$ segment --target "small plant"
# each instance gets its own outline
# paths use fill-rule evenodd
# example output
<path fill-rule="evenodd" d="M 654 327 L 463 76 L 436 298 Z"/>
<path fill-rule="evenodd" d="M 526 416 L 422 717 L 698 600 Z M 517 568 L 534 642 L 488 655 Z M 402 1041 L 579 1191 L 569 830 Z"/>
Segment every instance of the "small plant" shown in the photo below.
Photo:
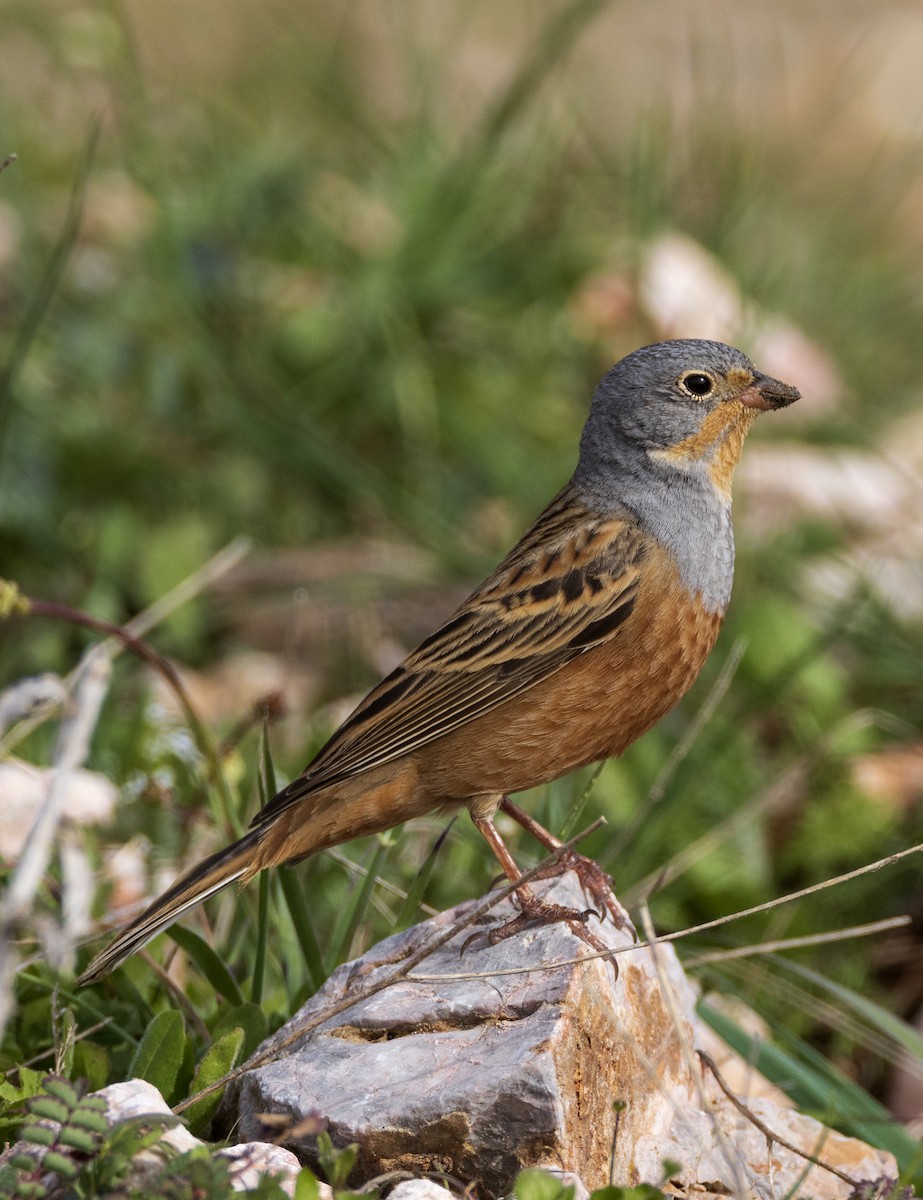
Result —
<path fill-rule="evenodd" d="M 42 1091 L 25 1100 L 27 1116 L 19 1131 L 20 1146 L 0 1171 L 0 1196 L 19 1197 L 91 1196 L 112 1193 L 129 1177 L 135 1159 L 141 1152 L 159 1141 L 168 1126 L 178 1123 L 178 1119 L 162 1114 L 129 1118 L 110 1127 L 106 1117 L 107 1106 L 104 1097 L 82 1094 L 82 1087 L 52 1074 L 42 1081 Z"/>

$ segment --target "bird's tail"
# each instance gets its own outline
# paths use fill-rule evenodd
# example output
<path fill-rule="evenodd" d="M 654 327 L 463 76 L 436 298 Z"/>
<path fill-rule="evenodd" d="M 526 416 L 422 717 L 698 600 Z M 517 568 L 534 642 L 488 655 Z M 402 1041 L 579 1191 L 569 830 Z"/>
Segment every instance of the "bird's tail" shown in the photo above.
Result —
<path fill-rule="evenodd" d="M 110 972 L 165 928 L 174 923 L 192 908 L 240 878 L 253 873 L 253 857 L 260 838 L 260 830 L 253 830 L 228 847 L 208 857 L 184 875 L 120 932 L 112 942 L 94 958 L 77 980 L 77 986 L 83 986 L 97 981 Z"/>

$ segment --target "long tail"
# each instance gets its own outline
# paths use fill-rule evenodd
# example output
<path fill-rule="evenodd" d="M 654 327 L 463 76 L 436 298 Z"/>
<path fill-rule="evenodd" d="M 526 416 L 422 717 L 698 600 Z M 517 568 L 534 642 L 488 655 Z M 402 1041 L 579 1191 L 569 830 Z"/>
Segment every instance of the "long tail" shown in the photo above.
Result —
<path fill-rule="evenodd" d="M 97 955 L 77 980 L 77 987 L 96 982 L 115 968 L 165 928 L 174 923 L 192 908 L 252 870 L 254 850 L 259 842 L 261 830 L 255 829 L 231 845 L 207 858 L 183 876 L 119 933 L 109 946 Z"/>

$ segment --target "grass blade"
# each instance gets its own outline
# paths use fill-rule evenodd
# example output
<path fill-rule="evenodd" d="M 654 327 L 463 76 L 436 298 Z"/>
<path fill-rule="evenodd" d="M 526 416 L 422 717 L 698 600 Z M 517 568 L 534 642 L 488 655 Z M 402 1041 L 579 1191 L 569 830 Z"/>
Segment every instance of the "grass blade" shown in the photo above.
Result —
<path fill-rule="evenodd" d="M 311 918 L 302 880 L 291 869 L 283 868 L 278 873 L 282 891 L 302 954 L 306 974 L 314 992 L 320 987 L 327 977 L 328 973 L 324 965 L 323 956 Z"/>
<path fill-rule="evenodd" d="M 167 930 L 168 935 L 186 952 L 214 989 L 230 1003 L 240 1005 L 244 1003 L 244 997 L 238 985 L 218 954 L 201 936 L 187 928 L 177 925 Z"/>
<path fill-rule="evenodd" d="M 331 951 L 328 958 L 328 973 L 345 958 L 355 933 L 366 914 L 370 898 L 378 877 L 379 872 L 392 843 L 388 835 L 380 835 L 371 863 L 353 904 L 344 906 L 331 938 Z"/>

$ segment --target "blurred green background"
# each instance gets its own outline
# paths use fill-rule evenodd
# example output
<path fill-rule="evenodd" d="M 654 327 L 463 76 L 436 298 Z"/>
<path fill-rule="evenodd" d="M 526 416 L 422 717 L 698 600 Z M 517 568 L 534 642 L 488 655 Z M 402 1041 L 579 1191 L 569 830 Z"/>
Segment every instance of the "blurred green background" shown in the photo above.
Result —
<path fill-rule="evenodd" d="M 294 712 L 272 732 L 277 771 L 290 777 L 364 688 L 452 609 L 569 476 L 593 385 L 620 354 L 665 335 L 725 335 L 805 393 L 800 406 L 759 423 L 738 492 L 739 561 L 731 618 L 703 678 L 682 708 L 598 778 L 584 814 L 610 817 L 589 848 L 635 897 L 690 844 L 701 851 L 651 902 L 664 929 L 733 911 L 922 840 L 923 529 L 920 504 L 923 263 L 923 16 L 903 4 L 589 2 L 320 3 L 289 0 L 102 0 L 98 3 L 22 2 L 1 6 L 0 153 L 20 156 L 0 177 L 0 562 L 26 592 L 121 622 L 151 603 L 238 534 L 253 538 L 255 552 L 233 575 L 150 635 L 155 644 L 193 669 L 201 715 L 220 734 L 242 718 L 262 685 L 286 688 Z M 129 800 L 93 853 L 141 833 L 152 841 L 152 876 L 215 845 L 199 771 L 138 667 L 122 663 L 92 757 Z M 752 1001 L 862 1082 L 886 1095 L 889 1059 L 852 1023 L 821 1014 L 816 989 L 782 971 L 729 966 L 705 978 Z M 921 909 L 920 870 L 912 862 L 733 930 L 733 940 L 800 933 Z M 923 999 L 914 929 L 815 951 L 814 968 L 913 1020 Z M 66 625 L 24 620 L 0 632 L 3 678 L 71 668 L 87 638 Z M 494 865 L 465 821 L 457 822 L 425 898 L 442 906 L 487 887 Z M 340 865 L 323 859 L 306 867 L 305 886 L 322 941 L 353 883 Z M 384 878 L 407 887 L 442 824 L 434 819 L 373 862 Z M 577 777 L 529 798 L 537 817 L 560 829 L 586 781 Z M 276 1016 L 309 985 L 280 934 Z M 331 940 L 332 960 L 392 927 L 388 906 Z M 256 807 L 254 739 L 234 779 L 242 817 Z M 726 695 L 700 730 L 695 723 L 737 647 L 742 655 Z M 18 750 L 41 760 L 51 736 L 42 729 Z M 32 1043 L 21 1024 L 6 1060 Z M 666 311 L 694 275 L 681 315 Z M 523 863 L 537 852 L 514 836 Z M 375 849 L 347 848 L 367 863 Z"/>

